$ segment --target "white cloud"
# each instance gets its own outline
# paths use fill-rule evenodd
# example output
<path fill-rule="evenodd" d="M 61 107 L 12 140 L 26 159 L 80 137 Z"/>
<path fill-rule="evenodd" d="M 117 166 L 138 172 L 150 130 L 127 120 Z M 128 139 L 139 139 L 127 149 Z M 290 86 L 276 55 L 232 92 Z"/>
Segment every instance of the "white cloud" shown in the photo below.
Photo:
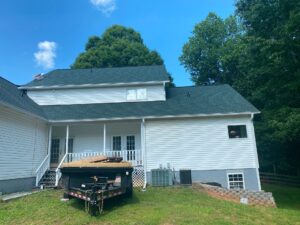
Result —
<path fill-rule="evenodd" d="M 108 16 L 116 9 L 116 0 L 90 0 L 91 3 L 99 10 L 103 13 Z"/>
<path fill-rule="evenodd" d="M 56 46 L 57 46 L 55 42 L 45 41 L 38 43 L 38 51 L 35 53 L 34 54 L 35 60 L 38 66 L 40 66 L 44 68 L 45 69 L 49 69 L 53 68 L 55 64 L 54 60 L 56 56 Z"/>

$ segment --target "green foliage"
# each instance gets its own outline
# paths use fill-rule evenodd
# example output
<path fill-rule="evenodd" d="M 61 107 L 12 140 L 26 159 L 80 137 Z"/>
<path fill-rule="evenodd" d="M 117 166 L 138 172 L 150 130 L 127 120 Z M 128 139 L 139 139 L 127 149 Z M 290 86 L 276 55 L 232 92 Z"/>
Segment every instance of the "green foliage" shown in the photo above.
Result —
<path fill-rule="evenodd" d="M 238 0 L 236 4 L 236 18 L 232 16 L 223 20 L 211 12 L 205 20 L 196 25 L 192 36 L 184 47 L 180 60 L 191 74 L 192 79 L 196 85 L 206 81 L 210 77 L 221 83 L 229 83 L 251 102 L 262 111 L 262 115 L 256 119 L 256 134 L 261 165 L 263 169 L 275 164 L 281 172 L 295 173 L 300 170 L 300 131 L 299 127 L 300 123 L 300 4 L 298 0 Z"/>
<path fill-rule="evenodd" d="M 151 225 L 166 224 L 181 224 L 192 225 L 202 224 L 209 225 L 218 224 L 258 224 L 262 225 L 275 224 L 299 224 L 300 218 L 300 208 L 299 200 L 300 190 L 295 188 L 280 187 L 268 185 L 267 190 L 274 190 L 278 208 L 252 207 L 213 198 L 201 191 L 186 187 L 154 188 L 150 186 L 145 193 L 135 188 L 133 198 L 113 198 L 105 201 L 103 214 L 93 217 L 87 214 L 84 210 L 84 201 L 73 199 L 67 202 L 59 201 L 62 196 L 62 191 L 58 190 L 48 190 L 5 203 L 0 203 L 0 224 L 11 225 L 24 224 L 57 224 L 61 225 L 66 224 L 98 224 L 109 225 L 120 224 L 124 225 L 129 224 L 147 224 Z"/>
<path fill-rule="evenodd" d="M 93 68 L 116 67 L 130 66 L 153 65 L 162 65 L 163 61 L 159 54 L 155 51 L 150 51 L 144 44 L 140 34 L 132 29 L 117 25 L 114 25 L 106 30 L 101 37 L 95 36 L 90 37 L 85 47 L 85 52 L 81 53 L 76 59 L 74 63 L 71 67 L 76 69 L 83 68 Z M 173 83 L 170 85 L 174 85 Z"/>
<path fill-rule="evenodd" d="M 231 73 L 236 70 L 236 61 L 238 61 L 239 49 L 235 49 L 235 45 L 240 42 L 240 28 L 235 17 L 231 16 L 225 20 L 223 20 L 214 13 L 210 13 L 205 20 L 196 25 L 193 32 L 193 36 L 189 40 L 184 46 L 182 55 L 180 57 L 180 61 L 191 74 L 192 81 L 198 85 L 210 79 L 223 83 L 232 83 L 232 78 L 236 75 Z"/>

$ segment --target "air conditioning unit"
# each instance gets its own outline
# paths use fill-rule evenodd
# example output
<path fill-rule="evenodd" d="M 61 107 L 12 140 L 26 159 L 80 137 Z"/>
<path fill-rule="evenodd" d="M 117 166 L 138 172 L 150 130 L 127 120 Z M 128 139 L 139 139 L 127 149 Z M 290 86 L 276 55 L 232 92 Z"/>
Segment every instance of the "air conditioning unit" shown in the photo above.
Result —
<path fill-rule="evenodd" d="M 183 185 L 192 185 L 192 183 L 191 170 L 189 169 L 182 169 L 179 171 L 180 175 L 180 184 Z"/>
<path fill-rule="evenodd" d="M 151 172 L 151 182 L 152 186 L 169 186 L 173 184 L 172 180 L 173 174 L 171 169 L 165 168 L 161 168 L 159 169 L 152 169 Z"/>

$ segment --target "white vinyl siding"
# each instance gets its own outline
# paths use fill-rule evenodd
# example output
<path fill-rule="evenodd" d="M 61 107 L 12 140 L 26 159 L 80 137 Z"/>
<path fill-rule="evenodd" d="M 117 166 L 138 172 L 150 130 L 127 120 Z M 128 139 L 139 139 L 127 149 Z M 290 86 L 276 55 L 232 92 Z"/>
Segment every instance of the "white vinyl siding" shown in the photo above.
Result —
<path fill-rule="evenodd" d="M 0 105 L 0 180 L 31 177 L 35 176 L 35 171 L 47 154 L 48 136 L 48 128 L 45 122 L 35 118 Z"/>
<path fill-rule="evenodd" d="M 147 170 L 159 168 L 160 164 L 166 167 L 168 163 L 176 170 L 187 168 L 194 170 L 208 170 L 229 169 L 254 168 L 258 168 L 256 148 L 253 126 L 250 117 L 219 117 L 186 119 L 150 120 L 146 120 L 146 144 Z M 247 127 L 248 137 L 241 139 L 229 139 L 228 134 L 228 125 L 233 125 L 236 124 L 245 124 Z"/>
<path fill-rule="evenodd" d="M 146 99 L 139 99 L 135 101 L 165 101 L 165 90 L 163 85 L 148 85 L 150 86 L 134 87 L 113 87 L 91 88 L 69 89 L 45 90 L 28 90 L 28 96 L 34 100 L 37 104 L 42 105 L 57 105 L 80 104 L 105 103 L 110 103 L 127 102 L 127 90 L 146 89 L 147 97 Z"/>

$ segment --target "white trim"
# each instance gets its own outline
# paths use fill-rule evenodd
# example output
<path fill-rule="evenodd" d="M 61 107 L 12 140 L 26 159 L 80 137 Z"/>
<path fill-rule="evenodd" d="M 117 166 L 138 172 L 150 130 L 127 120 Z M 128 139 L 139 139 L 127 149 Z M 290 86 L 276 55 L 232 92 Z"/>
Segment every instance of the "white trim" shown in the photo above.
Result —
<path fill-rule="evenodd" d="M 231 124 L 227 124 L 227 132 L 228 140 L 240 140 L 249 139 L 248 129 L 249 130 L 248 128 L 247 130 L 247 124 L 245 123 L 229 123 Z M 229 133 L 229 126 L 245 126 L 246 130 L 246 137 L 240 137 L 234 138 L 230 138 Z"/>
<path fill-rule="evenodd" d="M 243 189 L 246 189 L 245 177 L 243 172 L 228 172 L 226 173 L 227 179 L 227 188 L 230 189 L 229 179 L 229 175 L 240 175 L 241 174 L 243 178 Z"/>
<path fill-rule="evenodd" d="M 166 80 L 164 81 L 156 81 L 138 82 L 130 82 L 126 83 L 126 82 L 115 83 L 111 83 L 93 84 L 89 84 L 71 85 L 61 85 L 43 86 L 22 86 L 17 88 L 22 90 L 24 89 L 27 90 L 39 90 L 54 89 L 58 89 L 83 88 L 102 87 L 121 86 L 128 86 L 143 85 L 147 86 L 148 85 L 158 84 L 162 84 L 170 81 Z"/>
<path fill-rule="evenodd" d="M 69 148 L 68 150 L 69 146 L 68 147 L 69 143 L 69 125 L 67 125 L 66 128 L 66 132 L 65 147 L 66 150 L 65 153 L 66 154 L 70 153 L 68 152 Z"/>
<path fill-rule="evenodd" d="M 47 155 L 48 153 L 51 157 L 51 151 L 52 137 L 52 125 L 49 126 L 48 141 L 48 152 Z"/>
<path fill-rule="evenodd" d="M 144 169 L 144 182 L 143 189 L 145 189 L 147 184 L 147 166 L 146 149 L 146 145 L 145 130 L 146 132 L 145 125 L 145 120 L 143 117 L 141 124 L 141 144 L 142 158 L 142 162 Z"/>
<path fill-rule="evenodd" d="M 207 114 L 187 114 L 175 115 L 155 116 L 134 117 L 121 117 L 105 118 L 85 119 L 81 119 L 61 120 L 49 120 L 49 122 L 54 123 L 62 123 L 81 122 L 107 121 L 122 120 L 131 120 L 148 119 L 159 119 L 178 118 L 184 118 L 203 117 L 211 117 L 230 116 L 249 115 L 253 114 L 250 112 L 244 112 L 242 113 L 229 113 L 225 114 L 221 113 Z M 255 113 L 256 114 L 260 112 Z"/>

